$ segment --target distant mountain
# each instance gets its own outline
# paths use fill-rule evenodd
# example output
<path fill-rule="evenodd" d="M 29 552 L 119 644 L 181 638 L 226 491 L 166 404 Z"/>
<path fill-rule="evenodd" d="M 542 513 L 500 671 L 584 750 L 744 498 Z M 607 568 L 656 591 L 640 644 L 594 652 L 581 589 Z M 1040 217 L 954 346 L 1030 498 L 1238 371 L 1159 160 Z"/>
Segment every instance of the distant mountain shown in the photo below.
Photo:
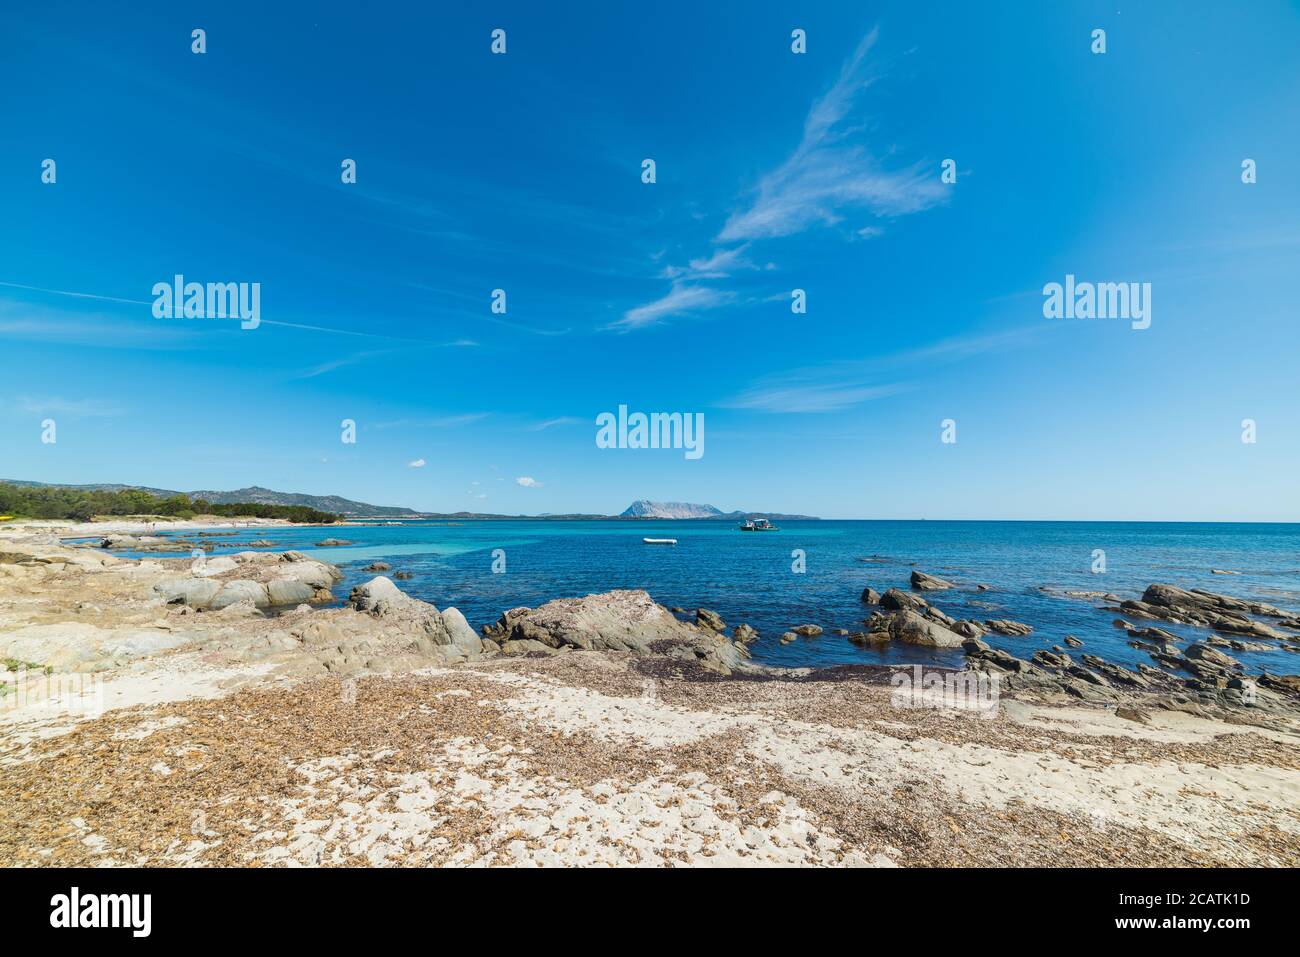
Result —
<path fill-rule="evenodd" d="M 647 500 L 637 500 L 621 513 L 619 517 L 626 518 L 698 519 L 703 518 L 720 518 L 725 513 L 713 506 L 676 502 L 659 502 Z"/>
<path fill-rule="evenodd" d="M 187 493 L 191 498 L 201 498 L 215 504 L 253 503 L 284 505 L 302 505 L 322 511 L 351 516 L 395 516 L 415 517 L 421 514 L 409 508 L 390 506 L 378 506 L 333 495 L 319 496 L 301 493 L 285 493 L 255 486 L 229 491 L 204 490 Z"/>
<path fill-rule="evenodd" d="M 202 490 L 188 492 L 133 485 L 111 483 L 74 485 L 17 480 L 0 479 L 0 483 L 30 487 L 44 486 L 110 492 L 134 489 L 163 498 L 181 495 L 222 505 L 237 504 L 299 505 L 352 518 L 369 517 L 444 520 L 498 520 L 539 519 L 549 520 L 668 519 L 678 520 L 705 519 L 737 521 L 763 516 L 771 520 L 812 520 L 814 516 L 766 512 L 722 511 L 714 506 L 689 503 L 637 500 L 617 516 L 582 513 L 548 514 L 533 516 L 470 512 L 438 513 L 420 512 L 404 507 L 378 506 L 333 495 L 320 496 L 301 493 L 286 493 L 255 486 L 228 491 Z"/>
<path fill-rule="evenodd" d="M 675 502 L 657 502 L 649 500 L 637 500 L 620 514 L 618 518 L 687 520 L 698 519 L 731 520 L 743 520 L 758 517 L 764 517 L 774 520 L 815 520 L 815 516 L 766 512 L 747 512 L 739 510 L 724 513 L 713 505 Z"/>
<path fill-rule="evenodd" d="M 332 495 L 320 496 L 301 493 L 286 493 L 255 486 L 229 491 L 203 490 L 186 492 L 131 485 L 107 483 L 103 484 L 69 485 L 13 480 L 0 480 L 8 484 L 31 487 L 45 486 L 111 492 L 135 489 L 163 498 L 184 495 L 192 499 L 203 499 L 213 504 L 246 504 L 297 505 L 350 517 L 375 516 L 413 518 L 421 514 L 407 507 L 377 506 Z"/>

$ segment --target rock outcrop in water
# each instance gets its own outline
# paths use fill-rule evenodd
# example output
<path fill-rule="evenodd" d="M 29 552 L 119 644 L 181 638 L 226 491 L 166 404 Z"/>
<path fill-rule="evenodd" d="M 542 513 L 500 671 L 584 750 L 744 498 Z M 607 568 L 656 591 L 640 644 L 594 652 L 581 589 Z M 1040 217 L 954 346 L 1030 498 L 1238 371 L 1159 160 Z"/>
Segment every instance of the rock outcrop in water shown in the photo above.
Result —
<path fill-rule="evenodd" d="M 873 629 L 887 633 L 890 639 L 912 644 L 938 648 L 958 648 L 962 646 L 963 636 L 952 630 L 945 625 L 912 611 L 902 610 L 889 617 L 883 629 Z"/>
<path fill-rule="evenodd" d="M 895 641 L 937 648 L 959 648 L 965 638 L 977 637 L 985 631 L 978 622 L 955 620 L 917 595 L 891 587 L 879 601 L 879 605 L 887 612 L 877 612 L 865 621 L 868 632 L 851 634 L 849 639 L 859 643 L 872 643 Z"/>
<path fill-rule="evenodd" d="M 144 552 L 189 552 L 195 549 L 211 550 L 214 545 L 210 542 L 204 542 L 191 539 L 150 535 L 120 534 L 111 534 L 103 537 L 98 544 L 98 548 Z"/>
<path fill-rule="evenodd" d="M 986 620 L 983 625 L 990 631 L 1009 637 L 1022 637 L 1031 633 L 1034 629 L 1027 624 L 1005 619 L 998 619 L 994 620 Z"/>
<path fill-rule="evenodd" d="M 884 609 L 894 611 L 909 610 L 924 614 L 932 607 L 922 598 L 896 588 L 889 588 L 877 603 Z"/>
<path fill-rule="evenodd" d="M 911 588 L 922 591 L 934 591 L 950 589 L 956 587 L 953 583 L 917 570 L 912 570 L 910 577 Z"/>
<path fill-rule="evenodd" d="M 1117 602 L 1115 609 L 1136 618 L 1154 619 L 1212 629 L 1234 638 L 1211 635 L 1180 649 L 1188 639 L 1156 626 L 1140 627 L 1120 618 L 1114 623 L 1128 632 L 1130 646 L 1148 652 L 1160 667 L 1143 664 L 1132 670 L 1085 652 L 1076 661 L 1061 644 L 1025 653 L 1032 660 L 992 647 L 981 638 L 988 633 L 1021 639 L 1035 632 L 1031 625 L 1010 619 L 956 620 L 915 593 L 891 587 L 882 597 L 867 589 L 862 600 L 875 599 L 882 610 L 866 620 L 867 631 L 850 634 L 848 640 L 862 644 L 896 641 L 926 647 L 964 649 L 968 669 L 999 676 L 1006 691 L 1051 699 L 1064 696 L 1141 713 L 1143 708 L 1225 712 L 1236 722 L 1259 722 L 1267 716 L 1300 715 L 1300 676 L 1265 673 L 1251 677 L 1231 652 L 1286 650 L 1300 653 L 1300 636 L 1281 630 L 1300 631 L 1300 615 L 1260 602 L 1157 583 L 1147 588 L 1140 600 L 1123 600 L 1108 592 L 1064 592 L 1067 597 Z M 914 570 L 910 582 L 916 591 L 941 591 L 952 584 Z M 1083 648 L 1083 642 L 1071 634 L 1061 639 L 1071 649 Z M 1250 614 L 1275 620 L 1268 624 L 1251 619 Z"/>
<path fill-rule="evenodd" d="M 696 611 L 696 622 L 697 626 L 717 632 L 726 632 L 726 623 L 717 613 L 710 610 L 701 608 Z"/>
<path fill-rule="evenodd" d="M 1206 627 L 1225 634 L 1243 635 L 1278 640 L 1294 638 L 1269 625 L 1252 620 L 1248 615 L 1277 619 L 1279 626 L 1293 630 L 1300 630 L 1300 617 L 1270 605 L 1213 593 L 1197 589 L 1189 590 L 1166 584 L 1152 584 L 1145 591 L 1141 600 L 1126 600 L 1119 605 L 1120 610 L 1132 616 Z"/>
<path fill-rule="evenodd" d="M 661 655 L 725 675 L 738 668 L 749 655 L 742 642 L 729 641 L 724 634 L 710 627 L 699 627 L 682 622 L 642 590 L 617 590 L 578 598 L 556 599 L 537 608 L 518 607 L 505 612 L 496 624 L 483 627 L 483 637 L 498 645 L 503 652 L 554 651 L 571 648 L 634 653 L 638 655 Z"/>

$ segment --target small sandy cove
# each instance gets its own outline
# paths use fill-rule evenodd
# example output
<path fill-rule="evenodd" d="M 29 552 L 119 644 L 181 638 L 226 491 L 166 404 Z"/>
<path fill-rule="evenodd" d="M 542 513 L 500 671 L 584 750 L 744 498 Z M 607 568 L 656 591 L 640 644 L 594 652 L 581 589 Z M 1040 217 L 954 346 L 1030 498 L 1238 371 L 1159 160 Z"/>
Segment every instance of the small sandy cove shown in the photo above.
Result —
<path fill-rule="evenodd" d="M 727 675 L 637 650 L 536 649 L 504 642 L 465 655 L 398 637 L 422 604 L 322 609 L 306 602 L 271 616 L 247 602 L 203 612 L 158 594 L 158 583 L 192 573 L 188 556 L 135 561 L 58 544 L 70 535 L 147 534 L 147 527 L 120 521 L 113 526 L 46 523 L 0 526 L 0 658 L 51 666 L 0 699 L 0 865 L 638 865 L 996 866 L 1001 865 L 1300 865 L 1300 736 L 1286 718 L 1259 726 L 1168 709 L 1122 718 L 1113 707 L 1000 699 L 993 710 L 900 706 L 886 677 L 837 672 L 813 675 L 744 668 Z M 311 582 L 296 559 L 212 572 L 219 581 L 294 574 Z"/>

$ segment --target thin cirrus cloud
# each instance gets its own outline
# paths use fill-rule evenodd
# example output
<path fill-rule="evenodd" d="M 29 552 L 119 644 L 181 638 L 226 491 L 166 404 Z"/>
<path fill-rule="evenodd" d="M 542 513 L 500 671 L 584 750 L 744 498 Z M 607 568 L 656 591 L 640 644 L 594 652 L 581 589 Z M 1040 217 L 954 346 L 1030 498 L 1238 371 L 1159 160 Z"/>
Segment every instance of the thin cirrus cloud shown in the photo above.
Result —
<path fill-rule="evenodd" d="M 538 422 L 528 427 L 528 431 L 544 431 L 548 429 L 561 426 L 574 425 L 584 423 L 586 420 L 570 416 L 562 416 Z"/>
<path fill-rule="evenodd" d="M 402 419 L 378 422 L 372 427 L 377 430 L 383 430 L 393 428 L 452 428 L 476 422 L 488 417 L 491 413 L 477 412 L 428 418 Z"/>
<path fill-rule="evenodd" d="M 754 201 L 747 208 L 732 213 L 716 239 L 721 243 L 790 236 L 818 225 L 835 225 L 843 220 L 845 210 L 857 208 L 878 216 L 898 216 L 921 211 L 941 202 L 947 194 L 937 176 L 916 166 L 900 171 L 885 171 L 865 147 L 845 142 L 851 131 L 842 129 L 859 93 L 876 79 L 865 70 L 867 55 L 877 41 L 878 31 L 874 29 L 861 41 L 830 90 L 815 102 L 805 121 L 802 140 L 785 162 L 759 180 Z"/>
<path fill-rule="evenodd" d="M 522 487 L 531 488 L 540 488 L 544 487 L 544 483 L 540 482 L 529 476 L 523 476 L 516 478 L 516 483 Z"/>
<path fill-rule="evenodd" d="M 186 325 L 174 320 L 159 321 L 149 312 L 136 311 L 137 322 L 122 322 L 106 317 L 92 315 L 72 317 L 63 312 L 35 307 L 26 304 L 0 303 L 0 332 L 15 338 L 31 338 L 43 341 L 57 339 L 77 344 L 114 348 L 183 348 L 185 343 L 175 341 L 199 334 L 207 320 L 198 320 Z M 260 325 L 311 332 L 358 337 L 438 347 L 475 347 L 479 343 L 468 338 L 440 342 L 275 319 L 260 319 Z M 153 301 L 50 288 L 0 281 L 0 287 L 63 297 L 124 305 L 152 307 Z M 23 317 L 16 319 L 8 318 L 20 309 Z M 137 335 L 142 341 L 131 341 Z"/>
<path fill-rule="evenodd" d="M 359 353 L 324 362 L 314 367 L 288 377 L 292 380 L 297 380 L 314 378 L 339 369 L 359 364 L 371 358 L 389 354 L 392 350 L 377 350 L 368 352 Z"/>
<path fill-rule="evenodd" d="M 716 308 L 734 300 L 734 293 L 705 286 L 691 285 L 675 281 L 669 293 L 657 300 L 628 310 L 622 319 L 613 323 L 610 327 L 623 331 L 638 329 L 658 323 L 669 317 L 686 315 Z"/>
<path fill-rule="evenodd" d="M 418 458 L 408 463 L 408 468 L 418 469 L 426 467 L 426 460 L 422 458 Z"/>
<path fill-rule="evenodd" d="M 740 269 L 751 270 L 759 268 L 745 256 L 749 244 L 729 249 L 719 249 L 710 256 L 690 260 L 687 267 L 666 266 L 662 274 L 664 278 L 673 279 L 685 278 L 690 279 L 725 278 Z"/>
<path fill-rule="evenodd" d="M 906 390 L 908 385 L 901 383 L 869 384 L 847 380 L 825 380 L 820 377 L 830 374 L 824 370 L 801 370 L 759 384 L 723 403 L 724 407 L 778 413 L 812 413 L 840 411 L 869 401 L 894 395 Z"/>
<path fill-rule="evenodd" d="M 675 317 L 713 309 L 734 302 L 737 297 L 697 282 L 726 278 L 738 271 L 759 268 L 745 255 L 753 241 L 786 238 L 819 226 L 837 226 L 855 209 L 877 217 L 896 217 L 925 210 L 943 201 L 947 195 L 936 174 L 917 165 L 898 171 L 885 170 L 865 146 L 848 142 L 856 130 L 846 125 L 859 94 L 876 79 L 866 70 L 867 57 L 879 35 L 873 29 L 859 44 L 830 89 L 814 102 L 805 120 L 802 140 L 784 162 L 760 178 L 749 203 L 732 212 L 713 241 L 719 246 L 712 254 L 690 260 L 686 267 L 667 265 L 661 276 L 674 282 L 668 295 L 628 310 L 612 327 L 627 332 Z M 884 230 L 868 223 L 850 233 L 856 239 L 875 238 Z"/>

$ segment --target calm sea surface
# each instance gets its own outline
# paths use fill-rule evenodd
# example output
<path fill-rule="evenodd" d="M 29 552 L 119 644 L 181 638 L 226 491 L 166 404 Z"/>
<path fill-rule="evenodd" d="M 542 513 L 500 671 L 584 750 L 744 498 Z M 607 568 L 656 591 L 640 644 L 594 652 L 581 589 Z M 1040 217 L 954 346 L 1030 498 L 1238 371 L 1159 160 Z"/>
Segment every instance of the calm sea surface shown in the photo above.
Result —
<path fill-rule="evenodd" d="M 837 627 L 857 631 L 870 610 L 858 601 L 863 588 L 907 587 L 912 567 L 955 581 L 961 588 L 925 596 L 953 618 L 1011 618 L 1032 625 L 1035 633 L 1022 639 L 991 635 L 985 640 L 1025 658 L 1071 634 L 1085 641 L 1083 650 L 1129 665 L 1150 658 L 1127 646 L 1124 633 L 1111 624 L 1117 616 L 1083 601 L 1045 593 L 1039 587 L 1107 592 L 1137 598 L 1150 582 L 1198 587 L 1300 610 L 1300 525 L 894 521 L 785 521 L 775 533 L 741 533 L 732 522 L 527 521 L 523 520 L 317 528 L 255 528 L 231 538 L 212 538 L 217 554 L 244 550 L 252 539 L 275 541 L 275 550 L 298 549 L 340 566 L 346 577 L 335 593 L 344 599 L 353 585 L 374 576 L 362 568 L 379 559 L 416 576 L 398 587 L 439 607 L 457 606 L 475 627 L 495 621 L 504 609 L 617 588 L 644 588 L 663 605 L 714 609 L 731 625 L 747 622 L 762 634 L 751 647 L 756 661 L 785 666 L 907 662 L 960 663 L 961 652 L 929 651 L 906 645 L 860 647 L 830 632 Z M 1234 654 L 1248 666 L 1283 673 L 1300 672 L 1300 654 L 1278 651 Z M 821 625 L 827 633 L 781 647 L 779 634 L 804 622 Z M 318 548 L 314 544 L 330 536 L 353 541 L 354 546 Z M 676 547 L 643 544 L 646 536 L 677 538 Z M 1105 551 L 1106 572 L 1092 574 L 1095 549 Z M 505 552 L 505 573 L 493 574 L 493 550 Z M 1157 624 L 1190 637 L 1206 634 L 1202 630 Z M 803 552 L 806 571 L 793 572 L 795 549 Z M 1211 569 L 1235 570 L 1238 575 L 1213 575 Z"/>

